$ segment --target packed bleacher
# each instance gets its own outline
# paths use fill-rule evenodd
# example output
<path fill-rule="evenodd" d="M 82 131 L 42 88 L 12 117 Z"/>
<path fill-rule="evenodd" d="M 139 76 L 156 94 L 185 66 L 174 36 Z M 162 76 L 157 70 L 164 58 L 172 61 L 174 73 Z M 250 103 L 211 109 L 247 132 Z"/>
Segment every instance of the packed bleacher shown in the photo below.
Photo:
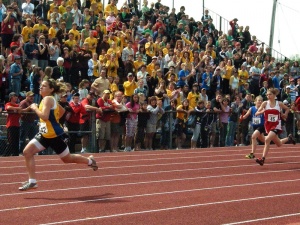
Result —
<path fill-rule="evenodd" d="M 80 137 L 81 153 L 88 151 L 91 111 L 95 113 L 97 120 L 96 132 L 99 152 L 113 151 L 151 150 L 155 148 L 166 149 L 170 148 L 228 146 L 245 145 L 250 144 L 249 133 L 251 133 L 250 119 L 240 120 L 240 115 L 244 115 L 254 103 L 255 98 L 260 95 L 265 101 L 268 87 L 280 90 L 277 99 L 292 107 L 296 113 L 300 92 L 300 68 L 298 62 L 278 62 L 271 54 L 271 50 L 249 33 L 249 26 L 240 26 L 236 17 L 229 22 L 230 30 L 217 30 L 207 9 L 199 22 L 195 21 L 191 15 L 186 15 L 184 5 L 179 9 L 172 9 L 159 0 L 150 4 L 145 0 L 140 11 L 137 0 L 128 1 L 118 8 L 116 0 L 112 0 L 104 7 L 101 0 L 72 0 L 13 1 L 9 4 L 0 3 L 1 41 L 0 72 L 0 101 L 4 112 L 7 108 L 7 104 L 13 106 L 13 110 L 7 110 L 8 114 L 6 123 L 8 146 L 5 155 L 18 155 L 22 152 L 25 142 L 34 137 L 37 132 L 37 118 L 26 109 L 31 103 L 41 103 L 39 88 L 42 81 L 52 78 L 64 85 L 64 92 L 57 97 L 66 111 L 60 122 L 70 133 L 70 149 L 73 154 L 76 150 L 75 145 Z M 285 121 L 285 136 L 295 129 L 293 115 Z M 159 132 L 159 145 L 154 144 Z"/>

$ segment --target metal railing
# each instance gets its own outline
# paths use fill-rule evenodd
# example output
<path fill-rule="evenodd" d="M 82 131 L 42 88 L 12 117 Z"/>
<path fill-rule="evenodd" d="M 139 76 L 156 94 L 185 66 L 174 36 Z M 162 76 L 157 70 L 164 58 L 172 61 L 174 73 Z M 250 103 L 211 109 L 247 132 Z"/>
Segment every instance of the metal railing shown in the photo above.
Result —
<path fill-rule="evenodd" d="M 167 149 L 173 149 L 177 148 L 175 141 L 177 137 L 177 133 L 176 129 L 174 129 L 176 121 L 174 118 L 177 112 L 175 111 L 165 111 L 165 115 L 167 118 L 165 121 L 169 123 L 166 129 L 166 126 L 162 127 L 162 123 L 161 119 L 158 120 L 157 125 L 157 130 L 153 139 L 153 149 L 161 149 L 161 144 L 166 142 L 161 138 L 167 138 Z M 18 149 L 11 149 L 11 144 L 7 135 L 8 134 L 7 129 L 5 124 L 6 122 L 7 113 L 3 111 L 0 115 L 0 155 L 8 156 L 13 155 L 14 152 L 21 153 Z M 203 140 L 203 138 L 207 138 L 207 147 L 212 145 L 216 147 L 220 146 L 221 135 L 219 123 L 219 113 L 209 112 L 203 112 L 203 114 L 216 114 L 216 140 L 214 143 L 210 143 L 210 136 L 211 132 L 210 127 L 201 134 L 201 132 L 197 141 L 197 148 L 201 148 Z M 97 134 L 98 130 L 96 127 L 96 116 L 95 112 L 91 111 L 90 124 L 90 130 L 83 133 L 89 134 L 89 145 L 87 151 L 95 153 L 98 152 L 98 141 Z M 300 135 L 297 134 L 297 130 L 295 112 L 290 114 L 291 121 L 283 127 L 283 136 L 281 137 L 286 137 L 290 132 L 299 139 Z M 186 121 L 186 141 L 182 144 L 182 148 L 190 148 L 191 142 L 191 138 L 193 135 L 195 125 L 188 125 L 188 118 Z M 240 123 L 238 119 L 234 136 L 235 144 L 239 144 L 240 136 Z M 248 131 L 245 137 L 250 141 L 253 131 L 250 125 L 248 123 Z M 79 134 L 82 133 L 81 131 L 72 131 L 70 130 L 65 133 L 74 134 L 78 134 L 77 144 L 81 145 Z M 43 154 L 53 154 L 52 149 L 48 149 L 43 152 Z M 36 134 L 38 130 L 38 126 L 36 122 Z M 189 117 L 191 117 L 194 113 L 193 111 Z M 19 140 L 15 140 L 15 142 L 19 143 Z M 27 137 L 26 142 L 30 141 Z M 226 135 L 228 131 L 227 129 L 225 135 Z"/>

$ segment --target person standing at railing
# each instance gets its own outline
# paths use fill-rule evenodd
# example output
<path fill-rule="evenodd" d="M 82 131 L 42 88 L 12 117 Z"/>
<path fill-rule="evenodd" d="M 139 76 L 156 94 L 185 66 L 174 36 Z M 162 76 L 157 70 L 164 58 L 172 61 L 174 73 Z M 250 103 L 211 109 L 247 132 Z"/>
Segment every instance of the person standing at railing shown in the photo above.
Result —
<path fill-rule="evenodd" d="M 20 123 L 20 132 L 19 149 L 19 153 L 22 153 L 25 147 L 26 140 L 27 136 L 29 140 L 33 139 L 37 132 L 37 123 L 35 122 L 37 118 L 36 114 L 29 108 L 29 109 L 28 113 L 21 114 Z M 34 94 L 31 90 L 26 93 L 26 97 L 22 102 L 21 100 L 20 105 L 19 105 L 21 109 L 25 109 L 29 107 L 34 101 Z"/>
<path fill-rule="evenodd" d="M 20 123 L 19 123 L 21 108 L 17 102 L 18 102 L 18 96 L 15 92 L 11 92 L 9 95 L 9 100 L 10 101 L 5 104 L 5 109 L 8 113 L 6 124 L 7 132 L 8 145 L 6 150 L 3 155 L 6 156 L 18 156 L 19 154 L 19 141 Z"/>

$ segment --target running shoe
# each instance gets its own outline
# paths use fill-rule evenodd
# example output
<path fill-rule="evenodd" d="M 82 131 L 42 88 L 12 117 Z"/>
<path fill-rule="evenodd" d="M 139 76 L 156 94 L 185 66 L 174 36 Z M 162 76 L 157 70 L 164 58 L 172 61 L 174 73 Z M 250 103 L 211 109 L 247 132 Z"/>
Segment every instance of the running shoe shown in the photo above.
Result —
<path fill-rule="evenodd" d="M 256 159 L 256 163 L 257 163 L 262 166 L 264 165 L 264 160 L 266 159 L 262 158 L 258 158 Z"/>
<path fill-rule="evenodd" d="M 252 153 L 249 154 L 245 156 L 245 157 L 249 159 L 254 159 L 255 157 L 256 156 Z"/>
<path fill-rule="evenodd" d="M 289 133 L 288 137 L 288 141 L 294 145 L 296 144 L 296 140 L 291 133 L 290 135 Z"/>
<path fill-rule="evenodd" d="M 38 187 L 37 183 L 30 183 L 27 181 L 28 182 L 24 182 L 20 188 L 19 186 L 19 190 L 22 191 L 26 191 L 30 189 L 36 189 Z"/>
<path fill-rule="evenodd" d="M 93 164 L 89 165 L 94 171 L 98 170 L 98 167 L 96 162 L 93 156 L 92 155 L 88 157 L 92 162 L 92 163 Z"/>

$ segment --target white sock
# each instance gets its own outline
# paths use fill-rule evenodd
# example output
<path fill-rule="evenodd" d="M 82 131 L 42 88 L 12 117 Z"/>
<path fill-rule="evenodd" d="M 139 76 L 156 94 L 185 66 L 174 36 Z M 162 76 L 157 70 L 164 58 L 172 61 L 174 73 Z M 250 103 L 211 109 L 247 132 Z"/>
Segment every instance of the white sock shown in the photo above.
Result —
<path fill-rule="evenodd" d="M 37 182 L 36 179 L 29 179 L 29 183 L 36 183 Z"/>
<path fill-rule="evenodd" d="M 91 165 L 92 164 L 92 160 L 91 159 L 87 159 L 89 160 L 88 165 Z"/>

